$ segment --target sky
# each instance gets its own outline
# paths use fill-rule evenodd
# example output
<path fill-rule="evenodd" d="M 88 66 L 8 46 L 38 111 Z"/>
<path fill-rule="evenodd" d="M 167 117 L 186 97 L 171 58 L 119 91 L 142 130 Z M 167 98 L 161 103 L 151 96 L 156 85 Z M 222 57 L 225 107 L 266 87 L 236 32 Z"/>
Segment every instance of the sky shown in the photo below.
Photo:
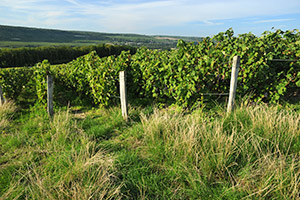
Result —
<path fill-rule="evenodd" d="M 250 32 L 259 35 L 265 31 L 271 31 L 271 28 L 285 30 L 300 29 L 300 0 L 122 0 L 29 0 L 0 0 L 0 25 L 7 25 L 54 29 L 87 31 L 117 33 L 131 33 L 151 35 L 196 36 L 211 36 L 233 27 L 235 34 L 249 33 Z"/>

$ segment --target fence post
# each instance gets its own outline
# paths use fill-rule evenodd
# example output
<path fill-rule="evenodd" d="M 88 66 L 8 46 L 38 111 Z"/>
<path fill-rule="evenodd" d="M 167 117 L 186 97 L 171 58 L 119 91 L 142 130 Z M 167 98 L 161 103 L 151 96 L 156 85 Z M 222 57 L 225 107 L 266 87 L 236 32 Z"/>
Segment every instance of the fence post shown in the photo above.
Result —
<path fill-rule="evenodd" d="M 125 121 L 129 120 L 128 119 L 128 115 L 127 100 L 126 81 L 126 73 L 125 71 L 121 71 L 119 74 L 120 82 L 120 95 L 121 105 L 122 115 Z"/>
<path fill-rule="evenodd" d="M 230 86 L 229 97 L 227 111 L 228 113 L 232 111 L 233 111 L 234 107 L 234 102 L 236 94 L 237 81 L 238 75 L 240 64 L 240 57 L 238 56 L 234 56 L 233 59 L 232 69 L 231 78 Z"/>
<path fill-rule="evenodd" d="M 47 75 L 47 109 L 49 117 L 52 119 L 54 114 L 53 107 L 53 77 L 51 75 Z"/>
<path fill-rule="evenodd" d="M 3 105 L 5 101 L 3 94 L 2 88 L 0 84 L 0 105 Z"/>

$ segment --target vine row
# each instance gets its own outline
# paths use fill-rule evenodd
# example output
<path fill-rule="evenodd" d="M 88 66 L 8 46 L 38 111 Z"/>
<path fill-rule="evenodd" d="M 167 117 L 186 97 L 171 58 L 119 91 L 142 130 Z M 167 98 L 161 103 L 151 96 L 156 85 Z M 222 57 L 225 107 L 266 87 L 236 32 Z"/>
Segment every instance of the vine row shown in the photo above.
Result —
<path fill-rule="evenodd" d="M 203 93 L 228 93 L 231 71 L 232 56 L 238 55 L 242 58 L 238 82 L 237 92 L 240 96 L 249 95 L 253 101 L 277 102 L 281 100 L 291 98 L 299 95 L 300 81 L 300 34 L 298 30 L 286 31 L 277 30 L 272 32 L 265 32 L 259 38 L 251 33 L 234 36 L 234 31 L 230 29 L 213 37 L 204 38 L 200 43 L 196 44 L 179 41 L 176 50 L 169 51 L 151 50 L 142 47 L 133 55 L 128 51 L 124 51 L 118 56 L 99 57 L 96 52 L 92 52 L 69 63 L 61 65 L 51 65 L 45 61 L 28 70 L 21 70 L 17 71 L 27 77 L 20 81 L 12 82 L 20 75 L 12 75 L 8 72 L 0 71 L 0 81 L 7 96 L 14 97 L 20 92 L 20 88 L 33 75 L 35 82 L 36 91 L 39 101 L 43 102 L 45 98 L 45 74 L 50 73 L 54 75 L 56 82 L 70 89 L 80 96 L 89 98 L 95 104 L 107 106 L 116 101 L 114 96 L 118 96 L 118 72 L 126 69 L 128 76 L 128 93 L 130 99 L 146 99 L 157 102 L 170 104 L 175 103 L 185 107 L 193 106 L 203 101 Z"/>

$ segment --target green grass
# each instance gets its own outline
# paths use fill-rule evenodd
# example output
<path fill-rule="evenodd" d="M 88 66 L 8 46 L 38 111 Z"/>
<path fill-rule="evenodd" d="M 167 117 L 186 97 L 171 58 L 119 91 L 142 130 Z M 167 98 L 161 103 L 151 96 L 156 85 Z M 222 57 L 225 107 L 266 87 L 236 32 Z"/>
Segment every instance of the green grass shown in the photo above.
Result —
<path fill-rule="evenodd" d="M 208 111 L 203 108 L 189 112 L 173 107 L 163 109 L 133 107 L 129 109 L 130 118 L 129 122 L 124 122 L 119 108 L 68 108 L 57 110 L 54 119 L 50 122 L 44 109 L 37 106 L 22 114 L 14 115 L 15 106 L 11 104 L 0 107 L 0 118 L 5 120 L 0 137 L 0 196 L 4 199 L 119 199 L 300 199 L 300 115 L 295 106 L 285 107 L 261 105 L 253 106 L 243 105 L 238 107 L 235 112 L 228 115 L 220 105 Z"/>
<path fill-rule="evenodd" d="M 66 43 L 60 42 L 62 43 L 48 42 L 38 42 L 14 41 L 1 41 L 0 49 L 1 48 L 15 48 L 28 47 L 32 47 L 49 46 L 86 46 L 98 44 L 102 43 L 104 42 L 94 41 L 96 42 L 91 41 L 83 42 L 72 42 Z"/>
<path fill-rule="evenodd" d="M 31 112 L 12 123 L 13 127 L 2 133 L 0 141 L 1 149 L 0 194 L 3 199 L 87 199 L 91 197 L 95 199 L 118 199 L 121 185 L 114 184 L 115 175 L 112 172 L 114 158 L 97 149 L 97 145 L 95 141 L 89 139 L 89 137 L 77 124 L 69 110 L 57 112 L 54 118 L 50 123 L 46 112 L 42 108 L 34 107 Z"/>

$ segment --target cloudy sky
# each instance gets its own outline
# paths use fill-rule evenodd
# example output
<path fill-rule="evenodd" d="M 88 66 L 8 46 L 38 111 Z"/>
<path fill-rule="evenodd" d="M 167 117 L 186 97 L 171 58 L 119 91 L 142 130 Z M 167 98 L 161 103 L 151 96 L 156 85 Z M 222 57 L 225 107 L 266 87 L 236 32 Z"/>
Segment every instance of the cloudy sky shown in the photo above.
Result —
<path fill-rule="evenodd" d="M 105 0 L 0 0 L 0 25 L 8 25 L 71 30 L 75 30 L 118 33 L 133 33 L 153 35 L 171 35 L 194 36 L 211 36 L 232 27 L 236 34 L 251 32 L 258 35 L 267 30 L 271 30 L 272 27 L 283 30 L 300 28 L 300 0 Z"/>

